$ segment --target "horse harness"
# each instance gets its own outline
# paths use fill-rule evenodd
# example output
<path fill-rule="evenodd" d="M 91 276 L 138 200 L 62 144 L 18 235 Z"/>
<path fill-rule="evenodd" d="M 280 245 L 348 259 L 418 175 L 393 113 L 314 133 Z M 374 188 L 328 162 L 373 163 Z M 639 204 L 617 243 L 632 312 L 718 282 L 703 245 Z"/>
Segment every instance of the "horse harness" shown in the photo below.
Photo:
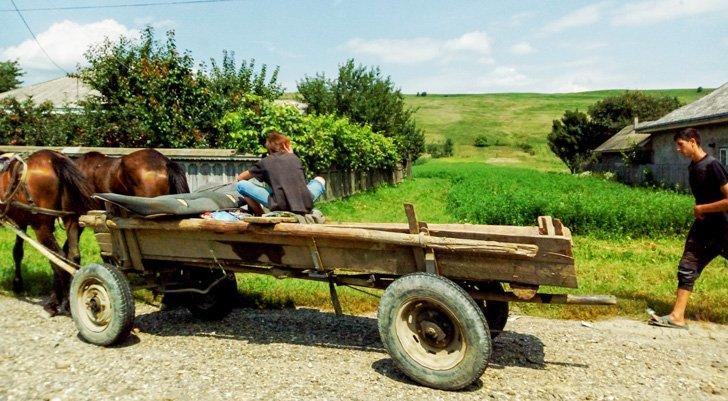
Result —
<path fill-rule="evenodd" d="M 0 195 L 0 218 L 4 218 L 7 214 L 11 206 L 28 211 L 34 214 L 44 214 L 59 217 L 74 214 L 74 212 L 62 211 L 39 207 L 35 205 L 28 189 L 27 182 L 27 173 L 28 169 L 27 164 L 19 154 L 15 153 L 5 153 L 0 156 L 0 173 L 10 170 L 10 179 L 8 189 L 5 193 Z M 17 201 L 16 198 L 21 191 L 27 200 L 27 204 Z M 17 164 L 12 162 L 17 160 Z"/>

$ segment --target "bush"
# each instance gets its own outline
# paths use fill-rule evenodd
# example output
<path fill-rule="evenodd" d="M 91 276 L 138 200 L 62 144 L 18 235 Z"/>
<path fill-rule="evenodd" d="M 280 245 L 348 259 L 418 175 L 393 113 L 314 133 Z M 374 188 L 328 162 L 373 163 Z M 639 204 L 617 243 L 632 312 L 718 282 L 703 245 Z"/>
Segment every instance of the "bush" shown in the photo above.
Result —
<path fill-rule="evenodd" d="M 454 145 L 452 139 L 448 138 L 442 143 L 431 143 L 426 145 L 426 151 L 432 158 L 450 157 L 453 155 L 453 151 Z"/>
<path fill-rule="evenodd" d="M 488 142 L 488 138 L 485 136 L 481 135 L 481 136 L 476 137 L 474 141 L 474 146 L 479 147 L 485 147 L 489 146 Z"/>
<path fill-rule="evenodd" d="M 414 110 L 406 107 L 404 97 L 399 89 L 395 89 L 394 84 L 389 77 L 384 77 L 379 68 L 369 68 L 355 65 L 354 60 L 349 60 L 338 68 L 338 78 L 331 80 L 321 73 L 313 77 L 305 77 L 298 85 L 298 91 L 302 101 L 309 105 L 308 112 L 312 114 L 333 114 L 349 118 L 352 122 L 370 126 L 374 132 L 378 132 L 393 140 L 402 159 L 416 159 L 424 149 L 424 134 L 416 126 L 413 118 Z"/>
<path fill-rule="evenodd" d="M 63 114 L 55 113 L 51 103 L 47 102 L 37 105 L 30 99 L 20 102 L 13 98 L 0 99 L 0 143 L 12 145 L 31 146 L 50 146 L 83 145 L 80 141 L 88 130 L 87 124 L 83 115 L 71 113 Z"/>
<path fill-rule="evenodd" d="M 520 143 L 517 145 L 519 149 L 528 154 L 533 156 L 534 154 L 535 156 L 535 150 L 533 146 L 531 144 L 527 143 Z"/>
<path fill-rule="evenodd" d="M 219 128 L 225 134 L 223 145 L 245 153 L 260 155 L 265 154 L 264 142 L 268 133 L 275 130 L 290 136 L 295 151 L 299 156 L 308 172 L 315 173 L 333 169 L 340 169 L 362 171 L 373 169 L 394 167 L 400 158 L 391 139 L 372 131 L 370 127 L 356 124 L 346 118 L 332 115 L 310 115 L 302 116 L 294 106 L 279 106 L 258 96 L 247 95 L 241 110 L 227 114 L 222 120 Z"/>

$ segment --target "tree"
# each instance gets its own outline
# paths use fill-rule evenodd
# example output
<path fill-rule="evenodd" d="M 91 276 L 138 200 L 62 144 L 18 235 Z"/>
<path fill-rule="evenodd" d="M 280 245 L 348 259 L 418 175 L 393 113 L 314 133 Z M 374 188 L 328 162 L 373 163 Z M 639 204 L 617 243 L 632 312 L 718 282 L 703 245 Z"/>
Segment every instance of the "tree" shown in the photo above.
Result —
<path fill-rule="evenodd" d="M 591 125 L 587 115 L 583 112 L 566 110 L 561 120 L 553 120 L 552 130 L 547 139 L 551 151 L 557 155 L 567 166 L 572 173 L 578 172 L 581 166 L 588 158 L 590 154 L 590 145 L 594 142 L 590 140 L 593 134 Z"/>
<path fill-rule="evenodd" d="M 648 95 L 640 91 L 626 91 L 619 95 L 604 98 L 588 108 L 588 115 L 578 111 L 566 111 L 560 120 L 553 120 L 552 130 L 548 137 L 549 147 L 567 166 L 573 172 L 577 172 L 592 156 L 592 151 L 626 126 L 633 123 L 635 116 L 643 121 L 657 119 L 682 105 L 676 97 Z"/>
<path fill-rule="evenodd" d="M 194 60 L 188 52 L 178 52 L 173 31 L 168 31 L 165 43 L 155 41 L 152 28 L 148 27 L 143 31 L 139 42 L 122 37 L 115 43 L 107 40 L 84 53 L 89 65 L 78 74 L 86 84 L 99 92 L 98 96 L 91 97 L 82 103 L 86 114 L 96 128 L 93 134 L 83 139 L 87 145 L 104 146 L 152 147 L 193 147 L 216 146 L 219 141 L 216 123 L 222 116 L 221 102 L 216 102 L 208 80 L 199 76 L 193 68 Z"/>
<path fill-rule="evenodd" d="M 596 130 L 607 139 L 629 124 L 632 124 L 635 117 L 645 121 L 657 119 L 683 105 L 676 97 L 662 96 L 652 96 L 640 91 L 626 91 L 620 95 L 607 97 L 589 107 L 588 112 L 592 122 L 597 126 Z"/>
<path fill-rule="evenodd" d="M 17 61 L 2 61 L 0 64 L 0 93 L 14 89 L 20 86 L 20 85 L 23 82 L 18 79 L 24 74 L 20 68 Z"/>
<path fill-rule="evenodd" d="M 312 77 L 305 77 L 298 85 L 299 96 L 309 105 L 308 112 L 315 114 L 326 114 L 330 113 L 345 116 L 356 123 L 370 125 L 373 131 L 382 133 L 386 136 L 393 139 L 400 155 L 405 159 L 415 159 L 424 151 L 424 135 L 416 125 L 413 118 L 414 110 L 405 106 L 404 97 L 388 76 L 384 77 L 379 68 L 368 68 L 362 65 L 356 65 L 352 58 L 339 67 L 337 79 L 328 79 L 323 73 Z"/>
<path fill-rule="evenodd" d="M 211 59 L 211 67 L 204 77 L 207 81 L 210 89 L 222 103 L 221 107 L 225 110 L 234 110 L 244 104 L 245 95 L 255 95 L 267 100 L 274 100 L 280 98 L 284 92 L 283 87 L 278 82 L 279 67 L 275 68 L 268 78 L 268 66 L 264 63 L 257 72 L 254 58 L 249 61 L 243 60 L 238 69 L 234 52 L 223 51 L 223 56 L 221 62 Z"/>

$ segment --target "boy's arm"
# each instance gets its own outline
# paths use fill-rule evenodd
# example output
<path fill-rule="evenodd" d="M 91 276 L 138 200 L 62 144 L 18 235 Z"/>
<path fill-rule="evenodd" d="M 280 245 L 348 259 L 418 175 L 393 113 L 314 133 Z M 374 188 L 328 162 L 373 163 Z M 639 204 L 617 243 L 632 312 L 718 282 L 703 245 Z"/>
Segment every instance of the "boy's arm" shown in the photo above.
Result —
<path fill-rule="evenodd" d="M 236 178 L 237 181 L 248 180 L 253 177 L 249 170 L 245 170 L 237 175 Z"/>
<path fill-rule="evenodd" d="M 707 213 L 725 212 L 728 211 L 728 184 L 724 184 L 721 188 L 724 198 L 718 201 L 712 203 L 699 205 L 694 205 L 694 214 L 696 218 L 702 218 L 703 215 Z"/>

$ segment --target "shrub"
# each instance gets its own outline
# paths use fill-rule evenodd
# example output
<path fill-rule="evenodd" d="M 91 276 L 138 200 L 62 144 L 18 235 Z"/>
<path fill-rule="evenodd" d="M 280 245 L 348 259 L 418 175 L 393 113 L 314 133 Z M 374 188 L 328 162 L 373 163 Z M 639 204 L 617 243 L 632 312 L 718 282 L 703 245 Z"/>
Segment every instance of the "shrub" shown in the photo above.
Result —
<path fill-rule="evenodd" d="M 482 135 L 477 137 L 476 137 L 474 141 L 474 146 L 479 147 L 485 147 L 489 146 L 488 139 L 486 136 Z"/>
<path fill-rule="evenodd" d="M 221 120 L 219 129 L 224 133 L 223 145 L 245 153 L 260 155 L 265 153 L 264 142 L 268 133 L 273 130 L 282 132 L 290 137 L 295 151 L 299 156 L 308 172 L 320 172 L 332 169 L 343 169 L 361 171 L 373 169 L 394 167 L 400 158 L 392 139 L 372 131 L 370 127 L 353 123 L 348 118 L 331 115 L 310 115 L 302 116 L 294 106 L 279 106 L 258 96 L 247 95 L 240 110 L 228 114 Z"/>
<path fill-rule="evenodd" d="M 533 156 L 534 154 L 535 156 L 535 150 L 531 144 L 527 143 L 520 143 L 517 145 L 519 149 L 528 154 Z"/>

